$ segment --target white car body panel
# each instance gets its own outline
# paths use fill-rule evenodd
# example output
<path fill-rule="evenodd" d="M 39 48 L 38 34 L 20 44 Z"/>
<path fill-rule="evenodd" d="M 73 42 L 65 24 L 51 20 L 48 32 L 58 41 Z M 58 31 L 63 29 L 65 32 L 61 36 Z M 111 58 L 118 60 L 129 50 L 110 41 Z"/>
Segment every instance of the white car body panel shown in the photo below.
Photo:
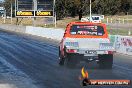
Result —
<path fill-rule="evenodd" d="M 107 50 L 108 51 L 114 51 L 114 49 L 112 45 L 110 44 L 110 40 L 107 38 L 65 38 L 64 42 L 64 46 L 66 46 L 68 50 L 69 49 L 77 49 L 78 51 L 78 53 L 83 54 L 87 54 L 86 51 L 96 51 L 96 57 L 98 54 L 108 54 Z M 76 43 L 78 43 L 78 47 L 77 44 Z M 94 57 L 95 55 L 95 54 L 93 55 Z"/>

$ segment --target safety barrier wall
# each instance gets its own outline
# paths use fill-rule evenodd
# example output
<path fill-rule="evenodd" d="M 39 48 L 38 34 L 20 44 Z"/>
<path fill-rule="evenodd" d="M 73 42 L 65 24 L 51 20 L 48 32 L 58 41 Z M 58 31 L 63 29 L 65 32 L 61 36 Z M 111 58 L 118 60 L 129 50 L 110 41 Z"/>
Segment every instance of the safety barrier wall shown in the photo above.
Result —
<path fill-rule="evenodd" d="M 25 33 L 26 29 L 26 26 L 15 25 L 7 24 L 0 24 L 1 31 L 2 29 L 5 30 L 6 30 L 18 32 Z"/>
<path fill-rule="evenodd" d="M 52 28 L 47 28 L 37 27 L 27 26 L 26 28 L 24 27 L 10 26 L 6 26 L 2 25 L 2 27 L 0 24 L 0 28 L 5 29 L 11 31 L 20 32 L 29 34 L 39 36 L 48 38 L 58 40 L 60 41 L 62 38 L 64 33 L 64 29 L 58 28 L 60 29 L 56 28 L 58 29 Z M 110 38 L 112 44 L 113 42 L 113 45 L 118 53 L 124 53 L 122 54 L 132 55 L 132 36 L 127 36 L 115 35 L 111 35 L 109 36 Z"/>
<path fill-rule="evenodd" d="M 132 55 L 132 36 L 122 36 L 118 35 L 115 37 L 115 41 L 114 45 L 117 52 L 129 55 Z"/>
<path fill-rule="evenodd" d="M 60 40 L 62 39 L 64 33 L 64 29 L 60 29 L 48 28 L 37 27 L 27 26 L 26 29 L 26 33 L 30 34 L 44 37 L 53 39 Z M 113 45 L 118 53 L 124 53 L 122 54 L 132 55 L 132 37 L 128 36 L 113 35 L 108 36 L 110 37 L 111 43 L 113 43 Z"/>
<path fill-rule="evenodd" d="M 25 33 L 39 36 L 53 39 L 60 40 L 62 39 L 64 33 L 64 29 L 59 28 L 61 29 L 56 28 L 58 29 L 52 28 L 47 28 L 37 27 L 27 26 L 26 28 L 26 32 Z"/>

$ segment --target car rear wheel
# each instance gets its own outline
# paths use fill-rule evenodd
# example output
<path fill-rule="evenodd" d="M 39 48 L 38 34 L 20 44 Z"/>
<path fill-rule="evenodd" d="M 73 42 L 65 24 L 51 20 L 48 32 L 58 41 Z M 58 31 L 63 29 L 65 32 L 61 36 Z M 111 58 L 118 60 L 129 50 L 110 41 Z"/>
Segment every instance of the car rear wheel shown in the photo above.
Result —
<path fill-rule="evenodd" d="M 102 69 L 112 69 L 113 61 L 113 55 L 111 54 L 107 55 L 107 54 L 103 55 L 99 55 L 99 67 Z"/>
<path fill-rule="evenodd" d="M 65 65 L 70 68 L 75 68 L 79 62 L 80 60 L 81 58 L 82 60 L 82 56 L 78 54 L 67 54 L 66 58 L 65 59 Z"/>
<path fill-rule="evenodd" d="M 62 66 L 64 65 L 64 58 L 59 58 L 59 65 Z"/>
<path fill-rule="evenodd" d="M 65 60 L 62 56 L 59 50 L 59 65 L 62 66 L 64 65 L 64 62 Z"/>

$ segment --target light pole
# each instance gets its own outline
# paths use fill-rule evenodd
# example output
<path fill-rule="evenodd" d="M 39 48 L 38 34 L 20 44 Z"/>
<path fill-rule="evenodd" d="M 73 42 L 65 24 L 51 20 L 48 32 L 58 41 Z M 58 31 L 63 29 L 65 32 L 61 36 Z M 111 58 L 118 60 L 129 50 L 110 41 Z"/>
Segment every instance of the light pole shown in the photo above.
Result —
<path fill-rule="evenodd" d="M 34 7 L 33 11 L 34 9 L 34 15 L 36 10 L 37 12 L 37 8 L 38 0 L 33 0 Z M 32 18 L 33 22 L 33 26 L 36 26 L 36 17 L 34 17 Z"/>
<path fill-rule="evenodd" d="M 4 23 L 6 23 L 6 10 L 5 8 L 4 15 Z"/>
<path fill-rule="evenodd" d="M 90 23 L 92 21 L 91 10 L 91 0 L 90 1 Z"/>
<path fill-rule="evenodd" d="M 57 26 L 56 15 L 55 6 L 56 0 L 53 0 L 53 8 L 54 20 L 55 28 Z"/>
<path fill-rule="evenodd" d="M 11 25 L 12 23 L 12 0 L 11 1 Z"/>
<path fill-rule="evenodd" d="M 15 0 L 15 18 L 18 10 L 18 0 Z M 16 25 L 18 25 L 18 20 L 19 20 L 17 16 L 16 21 Z"/>

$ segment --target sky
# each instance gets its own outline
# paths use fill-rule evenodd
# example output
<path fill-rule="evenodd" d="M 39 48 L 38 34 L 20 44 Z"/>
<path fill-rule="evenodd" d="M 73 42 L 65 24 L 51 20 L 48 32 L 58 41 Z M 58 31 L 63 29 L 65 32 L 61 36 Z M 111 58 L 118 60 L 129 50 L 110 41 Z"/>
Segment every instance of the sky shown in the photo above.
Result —
<path fill-rule="evenodd" d="M 0 0 L 0 1 L 4 1 L 5 0 Z"/>

